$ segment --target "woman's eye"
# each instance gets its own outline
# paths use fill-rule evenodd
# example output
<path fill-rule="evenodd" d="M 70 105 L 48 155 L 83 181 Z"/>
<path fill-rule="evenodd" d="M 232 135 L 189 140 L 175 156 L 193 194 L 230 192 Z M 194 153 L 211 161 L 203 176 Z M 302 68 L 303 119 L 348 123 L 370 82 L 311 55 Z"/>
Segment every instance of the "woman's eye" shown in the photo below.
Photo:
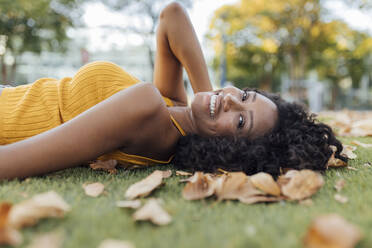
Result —
<path fill-rule="evenodd" d="M 242 101 L 245 101 L 246 100 L 248 95 L 246 91 L 245 90 L 242 97 Z"/>
<path fill-rule="evenodd" d="M 244 126 L 244 119 L 242 115 L 240 115 L 239 118 L 238 128 L 240 129 L 241 128 Z"/>

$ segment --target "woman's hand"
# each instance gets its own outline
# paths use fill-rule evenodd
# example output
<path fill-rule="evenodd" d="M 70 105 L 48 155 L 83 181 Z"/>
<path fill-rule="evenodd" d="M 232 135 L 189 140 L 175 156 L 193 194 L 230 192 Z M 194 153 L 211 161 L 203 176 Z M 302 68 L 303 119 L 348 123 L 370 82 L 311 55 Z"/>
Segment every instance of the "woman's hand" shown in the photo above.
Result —
<path fill-rule="evenodd" d="M 187 105 L 187 97 L 183 82 L 183 74 L 182 76 L 183 67 L 185 67 L 193 89 L 194 93 L 202 91 L 212 91 L 212 86 L 209 77 L 207 68 L 201 48 L 191 22 L 184 8 L 178 3 L 175 2 L 168 5 L 161 13 L 159 20 L 159 25 L 157 31 L 157 49 L 154 74 L 154 83 L 162 95 L 169 98 L 179 105 Z"/>

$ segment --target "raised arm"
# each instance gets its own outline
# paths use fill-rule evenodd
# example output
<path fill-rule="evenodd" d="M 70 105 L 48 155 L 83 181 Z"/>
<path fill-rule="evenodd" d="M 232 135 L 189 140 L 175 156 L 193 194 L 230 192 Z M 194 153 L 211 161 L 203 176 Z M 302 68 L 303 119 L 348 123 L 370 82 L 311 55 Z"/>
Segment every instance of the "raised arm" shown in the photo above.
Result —
<path fill-rule="evenodd" d="M 187 98 L 185 89 L 183 83 L 182 70 L 183 66 L 186 70 L 194 92 L 207 91 L 211 91 L 212 88 L 203 54 L 192 24 L 184 8 L 178 3 L 170 3 L 161 13 L 156 36 L 157 40 L 157 47 L 154 76 L 154 83 L 164 97 L 165 96 L 182 105 L 187 105 Z"/>

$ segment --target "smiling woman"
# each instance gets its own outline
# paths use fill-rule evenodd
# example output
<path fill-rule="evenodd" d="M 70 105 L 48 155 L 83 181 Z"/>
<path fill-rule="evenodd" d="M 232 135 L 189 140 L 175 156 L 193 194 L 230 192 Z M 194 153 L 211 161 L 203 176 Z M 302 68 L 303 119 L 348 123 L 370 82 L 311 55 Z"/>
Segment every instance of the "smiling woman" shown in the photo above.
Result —
<path fill-rule="evenodd" d="M 156 164 L 166 164 L 172 161 L 177 167 L 193 170 L 214 171 L 219 168 L 232 171 L 243 171 L 249 174 L 264 171 L 278 176 L 282 167 L 324 170 L 332 151 L 330 145 L 337 147 L 336 157 L 344 159 L 340 154 L 342 147 L 328 126 L 318 122 L 299 105 L 285 102 L 278 96 L 256 90 L 243 90 L 233 87 L 227 87 L 217 91 L 212 90 L 204 58 L 191 23 L 182 6 L 177 3 L 171 3 L 161 12 L 157 34 L 157 50 L 153 84 L 141 82 L 118 66 L 109 62 L 96 62 L 84 65 L 72 78 L 68 77 L 60 79 L 43 78 L 31 84 L 16 87 L 4 88 L 0 97 L 0 178 L 28 177 L 75 166 L 94 159 L 104 160 L 115 159 L 125 168 L 141 167 Z M 189 108 L 182 78 L 183 66 L 186 70 L 196 97 Z"/>
<path fill-rule="evenodd" d="M 260 136 L 268 132 L 273 129 L 277 121 L 278 114 L 276 105 L 268 98 L 254 91 L 242 90 L 230 86 L 222 89 L 216 92 L 201 92 L 196 94 L 194 100 L 191 105 L 192 112 L 195 119 L 195 124 L 198 130 L 199 135 L 206 136 L 229 136 L 244 137 L 252 139 Z"/>

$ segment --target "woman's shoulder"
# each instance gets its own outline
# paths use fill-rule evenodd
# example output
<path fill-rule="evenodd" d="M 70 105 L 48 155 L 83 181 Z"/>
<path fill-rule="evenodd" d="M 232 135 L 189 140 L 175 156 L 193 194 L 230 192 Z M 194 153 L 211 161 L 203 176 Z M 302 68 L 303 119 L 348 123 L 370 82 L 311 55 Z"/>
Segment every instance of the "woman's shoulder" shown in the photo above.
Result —
<path fill-rule="evenodd" d="M 131 97 L 133 99 L 132 103 L 133 103 L 132 107 L 134 107 L 138 113 L 140 113 L 143 118 L 155 120 L 168 119 L 170 118 L 167 106 L 162 96 L 156 86 L 151 83 L 140 82 L 130 88 L 126 89 Z"/>

